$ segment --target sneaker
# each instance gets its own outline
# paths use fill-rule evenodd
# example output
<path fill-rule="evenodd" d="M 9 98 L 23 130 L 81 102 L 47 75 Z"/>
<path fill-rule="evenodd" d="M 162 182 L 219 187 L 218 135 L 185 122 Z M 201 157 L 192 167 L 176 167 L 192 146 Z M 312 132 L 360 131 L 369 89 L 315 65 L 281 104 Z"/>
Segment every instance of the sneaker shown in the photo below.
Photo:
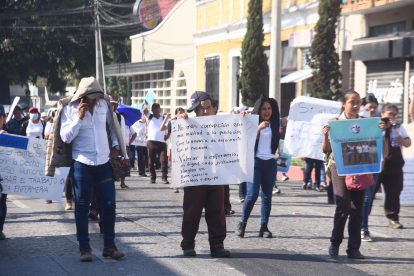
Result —
<path fill-rule="evenodd" d="M 282 176 L 281 180 L 284 181 L 288 181 L 289 179 L 289 177 L 287 176 Z"/>
<path fill-rule="evenodd" d="M 372 241 L 372 238 L 370 236 L 370 232 L 367 230 L 362 230 L 361 233 L 361 241 L 370 242 Z"/>
<path fill-rule="evenodd" d="M 321 191 L 320 188 L 316 187 L 315 186 L 315 191 L 320 192 Z"/>
<path fill-rule="evenodd" d="M 365 259 L 365 256 L 361 254 L 359 250 L 353 250 L 351 251 L 347 250 L 347 257 L 351 259 Z"/>
<path fill-rule="evenodd" d="M 81 249 L 80 252 L 80 261 L 83 262 L 91 262 L 92 260 L 92 258 L 91 249 Z"/>
<path fill-rule="evenodd" d="M 177 187 L 175 190 L 174 188 L 174 193 L 179 193 L 179 189 Z"/>
<path fill-rule="evenodd" d="M 233 210 L 227 210 L 229 211 L 225 211 L 225 216 L 230 216 L 236 213 L 235 212 L 234 210 Z"/>
<path fill-rule="evenodd" d="M 193 249 L 187 249 L 183 250 L 183 255 L 189 257 L 195 257 L 197 255 L 195 250 Z"/>
<path fill-rule="evenodd" d="M 230 257 L 230 251 L 226 250 L 223 248 L 215 250 L 214 250 L 210 252 L 211 257 L 217 258 L 221 258 Z"/>
<path fill-rule="evenodd" d="M 331 244 L 329 248 L 329 252 L 328 250 L 330 257 L 335 259 L 338 258 L 339 252 L 339 246 Z"/>
<path fill-rule="evenodd" d="M 126 183 L 121 183 L 120 185 L 121 189 L 127 189 L 130 187 L 125 184 Z"/>
<path fill-rule="evenodd" d="M 245 201 L 245 198 L 239 198 L 239 202 L 242 203 Z"/>
<path fill-rule="evenodd" d="M 305 183 L 304 182 L 303 186 L 302 186 L 305 191 L 307 188 L 307 184 Z"/>
<path fill-rule="evenodd" d="M 162 179 L 162 183 L 165 184 L 170 184 L 170 182 L 165 178 L 166 179 Z"/>
<path fill-rule="evenodd" d="M 46 204 L 51 204 L 52 202 L 52 200 L 46 200 Z"/>
<path fill-rule="evenodd" d="M 119 251 L 115 245 L 110 245 L 112 246 L 105 246 L 103 250 L 102 255 L 104 257 L 109 257 L 113 259 L 118 260 L 125 256 L 125 255 L 123 252 Z"/>
<path fill-rule="evenodd" d="M 1 231 L 0 232 L 0 240 L 5 240 L 6 238 L 5 234 Z"/>
<path fill-rule="evenodd" d="M 73 209 L 73 204 L 71 200 L 67 200 L 65 207 L 65 211 L 68 211 Z"/>
<path fill-rule="evenodd" d="M 281 192 L 282 191 L 278 188 L 274 188 L 272 192 L 272 194 L 280 194 Z"/>
<path fill-rule="evenodd" d="M 312 190 L 312 183 L 308 183 L 307 185 L 307 189 L 310 190 Z"/>
<path fill-rule="evenodd" d="M 389 225 L 390 228 L 395 229 L 402 229 L 403 227 L 403 225 L 398 221 L 390 220 Z"/>

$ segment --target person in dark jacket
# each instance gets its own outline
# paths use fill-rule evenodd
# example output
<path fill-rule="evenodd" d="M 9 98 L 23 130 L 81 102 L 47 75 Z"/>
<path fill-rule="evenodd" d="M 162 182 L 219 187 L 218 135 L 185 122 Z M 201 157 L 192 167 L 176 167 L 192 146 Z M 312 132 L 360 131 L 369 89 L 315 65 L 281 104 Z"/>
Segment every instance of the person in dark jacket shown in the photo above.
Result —
<path fill-rule="evenodd" d="M 272 234 L 267 227 L 271 209 L 272 192 L 276 179 L 276 173 L 277 167 L 275 154 L 279 144 L 279 133 L 280 117 L 278 105 L 275 99 L 262 96 L 255 104 L 253 114 L 259 114 L 259 125 L 257 130 L 257 134 L 255 146 L 254 175 L 253 183 L 247 183 L 247 194 L 244 202 L 241 220 L 238 225 L 237 234 L 240 237 L 244 237 L 247 221 L 258 197 L 260 189 L 262 190 L 261 195 L 261 225 L 259 233 L 259 237 L 271 238 Z"/>
<path fill-rule="evenodd" d="M 7 238 L 6 237 L 3 232 L 3 227 L 5 222 L 5 218 L 7 213 L 7 194 L 2 194 L 3 188 L 1 184 L 2 184 L 2 177 L 0 174 L 0 240 L 4 240 Z M 4 128 L 5 128 L 6 115 L 5 112 L 3 105 L 0 105 L 0 134 L 5 133 L 7 133 Z"/>

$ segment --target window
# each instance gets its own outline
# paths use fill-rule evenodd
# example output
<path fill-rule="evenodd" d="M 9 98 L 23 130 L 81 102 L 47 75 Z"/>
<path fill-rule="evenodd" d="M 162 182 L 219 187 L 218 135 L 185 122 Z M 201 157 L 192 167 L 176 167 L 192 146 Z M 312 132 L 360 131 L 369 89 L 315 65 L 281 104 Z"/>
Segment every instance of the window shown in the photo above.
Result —
<path fill-rule="evenodd" d="M 219 83 L 220 63 L 220 59 L 217 55 L 216 57 L 206 58 L 205 61 L 205 91 L 209 93 L 212 99 L 216 101 L 218 106 L 219 102 Z"/>
<path fill-rule="evenodd" d="M 389 24 L 374 26 L 373 26 L 369 28 L 369 35 L 372 37 L 385 35 L 390 34 L 394 34 L 407 31 L 406 30 L 406 25 L 405 21 L 400 21 L 402 22 L 398 22 Z"/>
<path fill-rule="evenodd" d="M 282 70 L 287 71 L 297 70 L 296 69 L 297 65 L 297 49 L 292 47 L 289 47 L 288 45 L 288 41 L 282 41 Z"/>

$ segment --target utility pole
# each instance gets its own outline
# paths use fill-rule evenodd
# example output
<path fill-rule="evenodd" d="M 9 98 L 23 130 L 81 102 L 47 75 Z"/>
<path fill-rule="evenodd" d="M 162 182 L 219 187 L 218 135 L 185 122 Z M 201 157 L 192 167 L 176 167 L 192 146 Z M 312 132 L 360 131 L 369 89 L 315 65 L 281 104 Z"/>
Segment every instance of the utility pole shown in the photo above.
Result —
<path fill-rule="evenodd" d="M 271 35 L 270 54 L 269 83 L 269 97 L 275 98 L 280 106 L 281 102 L 281 88 L 280 84 L 281 68 L 281 9 L 281 0 L 272 0 L 271 26 Z"/>
<path fill-rule="evenodd" d="M 106 94 L 106 87 L 104 71 L 103 52 L 102 47 L 102 43 L 100 26 L 100 22 L 98 8 L 98 0 L 94 0 L 94 9 L 95 37 L 95 51 L 96 73 L 96 78 L 99 83 L 103 89 Z"/>

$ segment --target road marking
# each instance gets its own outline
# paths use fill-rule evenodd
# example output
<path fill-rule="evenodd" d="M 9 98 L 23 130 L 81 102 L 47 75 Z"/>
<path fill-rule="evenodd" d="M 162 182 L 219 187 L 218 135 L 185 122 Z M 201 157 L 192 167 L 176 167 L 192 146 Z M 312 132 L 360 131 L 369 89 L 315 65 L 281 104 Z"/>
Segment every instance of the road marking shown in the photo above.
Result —
<path fill-rule="evenodd" d="M 12 203 L 16 205 L 18 207 L 24 209 L 28 209 L 31 208 L 20 201 L 16 199 L 11 199 Z"/>

